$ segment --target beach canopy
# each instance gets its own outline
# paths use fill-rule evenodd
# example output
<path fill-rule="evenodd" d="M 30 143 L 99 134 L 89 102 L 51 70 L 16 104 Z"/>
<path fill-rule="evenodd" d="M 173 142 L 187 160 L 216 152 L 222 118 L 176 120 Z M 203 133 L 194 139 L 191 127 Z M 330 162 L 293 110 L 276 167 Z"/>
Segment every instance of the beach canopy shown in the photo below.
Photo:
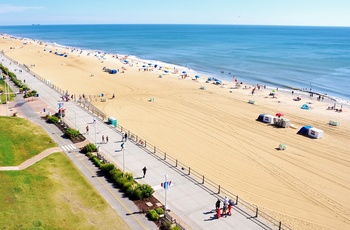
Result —
<path fill-rule="evenodd" d="M 117 72 L 117 70 L 116 69 L 113 69 L 109 70 L 109 73 L 112 74 L 116 74 Z"/>
<path fill-rule="evenodd" d="M 186 71 L 182 71 L 183 74 L 186 74 Z"/>
<path fill-rule="evenodd" d="M 311 108 L 306 104 L 305 104 L 300 108 L 302 109 L 309 110 Z"/>
<path fill-rule="evenodd" d="M 197 79 L 201 77 L 198 75 L 195 76 L 196 80 Z"/>
<path fill-rule="evenodd" d="M 297 135 L 298 134 L 302 135 L 307 136 L 309 132 L 309 129 L 313 127 L 311 126 L 304 126 L 298 131 Z"/>
<path fill-rule="evenodd" d="M 275 116 L 279 117 L 284 116 L 284 114 L 279 112 L 275 114 L 277 115 Z"/>
<path fill-rule="evenodd" d="M 263 122 L 265 114 L 260 114 L 257 119 L 259 121 Z"/>

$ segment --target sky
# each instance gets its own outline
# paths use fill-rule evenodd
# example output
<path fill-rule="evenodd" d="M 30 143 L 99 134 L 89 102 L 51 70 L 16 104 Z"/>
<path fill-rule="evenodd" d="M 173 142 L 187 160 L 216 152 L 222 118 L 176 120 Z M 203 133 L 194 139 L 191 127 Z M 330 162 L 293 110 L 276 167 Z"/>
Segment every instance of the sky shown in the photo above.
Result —
<path fill-rule="evenodd" d="M 24 25 L 39 24 L 43 25 L 68 24 L 212 24 L 245 25 L 289 25 L 312 26 L 350 26 L 350 0 L 0 0 L 0 26 L 13 25 Z"/>

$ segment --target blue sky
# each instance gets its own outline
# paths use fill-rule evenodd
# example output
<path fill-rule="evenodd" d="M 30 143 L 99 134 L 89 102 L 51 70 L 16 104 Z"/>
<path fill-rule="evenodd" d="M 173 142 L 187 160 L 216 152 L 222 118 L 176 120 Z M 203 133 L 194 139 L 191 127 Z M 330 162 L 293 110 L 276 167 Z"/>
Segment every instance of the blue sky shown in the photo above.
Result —
<path fill-rule="evenodd" d="M 0 0 L 0 25 L 61 24 L 216 24 L 291 25 L 332 26 L 350 26 L 350 0 Z"/>

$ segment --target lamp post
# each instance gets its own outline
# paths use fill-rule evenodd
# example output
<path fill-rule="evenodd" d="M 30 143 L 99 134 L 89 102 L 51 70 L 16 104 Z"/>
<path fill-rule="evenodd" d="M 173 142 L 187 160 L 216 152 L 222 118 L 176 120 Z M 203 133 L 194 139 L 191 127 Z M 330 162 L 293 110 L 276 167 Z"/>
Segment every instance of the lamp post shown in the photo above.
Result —
<path fill-rule="evenodd" d="M 97 145 L 97 140 L 96 136 L 97 136 L 96 128 L 96 124 L 94 125 L 95 131 L 95 145 Z"/>
<path fill-rule="evenodd" d="M 169 185 L 168 179 L 168 175 L 165 175 L 165 180 L 164 184 L 165 192 L 165 199 L 164 212 L 168 211 L 167 210 L 167 192 Z"/>
<path fill-rule="evenodd" d="M 7 116 L 9 116 L 8 109 L 8 98 L 9 90 L 7 82 L 7 77 L 5 80 L 5 87 L 6 101 L 6 112 Z M 6 89 L 7 87 L 7 91 L 6 93 Z"/>
<path fill-rule="evenodd" d="M 123 152 L 123 172 L 125 172 L 125 159 L 124 148 L 124 146 L 122 150 Z"/>

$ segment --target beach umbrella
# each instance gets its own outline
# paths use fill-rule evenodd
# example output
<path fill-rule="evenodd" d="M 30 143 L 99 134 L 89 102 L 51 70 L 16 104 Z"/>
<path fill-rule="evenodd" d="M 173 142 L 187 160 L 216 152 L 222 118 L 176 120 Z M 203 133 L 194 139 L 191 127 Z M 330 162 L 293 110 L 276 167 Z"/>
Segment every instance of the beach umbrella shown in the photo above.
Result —
<path fill-rule="evenodd" d="M 142 65 L 143 68 L 146 68 L 146 65 Z"/>
<path fill-rule="evenodd" d="M 282 116 L 284 116 L 284 114 L 280 112 L 276 113 L 276 116 L 280 118 Z"/>
<path fill-rule="evenodd" d="M 148 63 L 148 66 L 152 66 L 152 64 L 150 63 Z"/>
<path fill-rule="evenodd" d="M 198 75 L 195 76 L 196 80 L 197 79 L 201 77 Z"/>
<path fill-rule="evenodd" d="M 170 72 L 168 70 L 164 70 L 165 74 L 166 73 Z"/>
<path fill-rule="evenodd" d="M 182 71 L 182 74 L 186 74 L 186 71 Z"/>

